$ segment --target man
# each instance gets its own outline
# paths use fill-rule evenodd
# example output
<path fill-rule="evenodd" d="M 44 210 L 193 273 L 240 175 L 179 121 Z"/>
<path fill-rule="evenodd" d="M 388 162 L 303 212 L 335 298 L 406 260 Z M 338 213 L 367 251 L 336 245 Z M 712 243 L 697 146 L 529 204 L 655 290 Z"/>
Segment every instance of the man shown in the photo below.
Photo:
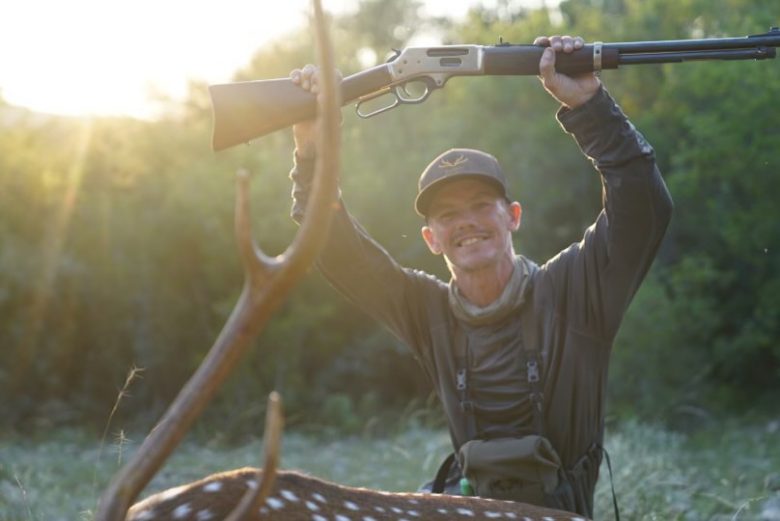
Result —
<path fill-rule="evenodd" d="M 452 276 L 449 285 L 422 271 L 401 267 L 340 205 L 334 220 L 329 241 L 318 266 L 334 286 L 410 346 L 430 378 L 447 414 L 456 457 L 448 478 L 461 478 L 463 492 L 544 504 L 592 516 L 594 490 L 603 451 L 604 407 L 608 360 L 612 343 L 624 312 L 652 262 L 670 218 L 672 202 L 654 162 L 653 150 L 632 126 L 593 73 L 570 78 L 554 70 L 556 52 L 571 52 L 584 46 L 581 37 L 538 37 L 534 43 L 546 47 L 540 62 L 540 78 L 545 89 L 562 105 L 556 117 L 600 172 L 604 190 L 604 209 L 579 243 L 570 246 L 541 266 L 515 254 L 511 236 L 521 225 L 522 205 L 510 199 L 502 168 L 492 155 L 469 149 L 453 149 L 438 156 L 421 174 L 415 208 L 426 221 L 421 234 L 432 253 L 443 255 Z M 311 122 L 295 125 L 294 217 L 301 219 L 313 171 L 314 126 Z M 309 66 L 291 73 L 294 82 L 317 93 L 315 68 Z"/>

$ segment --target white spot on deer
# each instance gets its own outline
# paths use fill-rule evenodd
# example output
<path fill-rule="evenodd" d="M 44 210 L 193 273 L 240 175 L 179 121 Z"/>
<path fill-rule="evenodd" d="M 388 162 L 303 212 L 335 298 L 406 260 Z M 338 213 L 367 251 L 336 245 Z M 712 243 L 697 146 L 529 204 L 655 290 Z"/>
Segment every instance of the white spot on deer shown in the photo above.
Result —
<path fill-rule="evenodd" d="M 275 497 L 269 497 L 266 501 L 266 502 L 269 506 L 275 510 L 279 510 L 283 508 L 285 503 L 281 500 Z"/>
<path fill-rule="evenodd" d="M 358 505 L 353 502 L 347 500 L 347 501 L 344 502 L 345 507 L 353 511 L 357 511 L 360 509 Z"/>
<path fill-rule="evenodd" d="M 335 520 L 338 521 L 350 521 L 352 520 L 348 517 L 341 514 L 337 514 Z"/>
<path fill-rule="evenodd" d="M 417 511 L 413 510 L 408 510 L 406 513 L 411 516 L 414 517 L 420 517 L 420 515 Z"/>
<path fill-rule="evenodd" d="M 438 508 L 437 511 L 438 512 L 442 514 L 446 514 L 448 513 L 447 509 L 443 508 Z"/>
<path fill-rule="evenodd" d="M 400 514 L 404 511 L 399 508 L 395 507 L 391 507 L 392 512 L 397 513 L 395 514 Z"/>
<path fill-rule="evenodd" d="M 257 481 L 253 479 L 249 479 L 251 480 L 247 480 L 246 484 L 248 488 L 253 490 L 257 488 Z"/>
<path fill-rule="evenodd" d="M 380 506 L 375 506 L 374 509 L 375 510 L 378 512 L 382 513 L 386 512 L 386 509 L 384 507 Z"/>
<path fill-rule="evenodd" d="M 554 519 L 548 516 L 546 516 L 541 520 L 544 521 L 555 521 Z"/>
<path fill-rule="evenodd" d="M 486 511 L 484 515 L 485 515 L 485 517 L 493 519 L 502 517 L 502 514 L 498 512 Z"/>
<path fill-rule="evenodd" d="M 189 515 L 192 509 L 189 503 L 185 503 L 178 506 L 173 512 L 173 519 L 182 519 Z"/>
<path fill-rule="evenodd" d="M 284 489 L 286 490 L 281 490 L 280 494 L 286 499 L 289 501 L 293 502 L 297 502 L 300 500 L 299 499 L 294 492 Z"/>
<path fill-rule="evenodd" d="M 474 513 L 472 510 L 464 508 L 457 508 L 456 511 L 459 514 L 469 517 L 474 517 Z"/>
<path fill-rule="evenodd" d="M 363 516 L 362 521 L 376 521 L 376 519 L 370 516 Z"/>
<path fill-rule="evenodd" d="M 312 496 L 315 500 L 320 502 L 321 503 L 326 504 L 327 502 L 326 498 L 320 494 L 318 493 L 313 493 Z"/>
<path fill-rule="evenodd" d="M 314 503 L 315 502 L 309 501 L 307 500 L 305 503 L 306 506 L 309 510 L 314 511 L 319 511 L 319 506 Z"/>
<path fill-rule="evenodd" d="M 205 492 L 211 493 L 220 491 L 222 489 L 223 485 L 221 481 L 215 481 L 204 485 L 202 490 Z"/>
<path fill-rule="evenodd" d="M 583 518 L 577 517 L 573 517 L 571 521 L 587 521 Z"/>
<path fill-rule="evenodd" d="M 318 514 L 314 514 L 312 517 L 312 521 L 328 521 L 328 519 L 327 518 L 323 516 Z"/>
<path fill-rule="evenodd" d="M 208 509 L 203 509 L 205 510 L 200 510 L 196 515 L 196 521 L 207 521 L 213 518 L 214 514 Z"/>
<path fill-rule="evenodd" d="M 417 499 L 411 498 L 407 500 L 410 504 L 414 504 L 415 505 L 419 504 L 419 501 Z"/>
<path fill-rule="evenodd" d="M 262 506 L 259 510 L 260 514 L 265 515 L 269 514 L 270 512 L 269 508 L 265 506 Z"/>

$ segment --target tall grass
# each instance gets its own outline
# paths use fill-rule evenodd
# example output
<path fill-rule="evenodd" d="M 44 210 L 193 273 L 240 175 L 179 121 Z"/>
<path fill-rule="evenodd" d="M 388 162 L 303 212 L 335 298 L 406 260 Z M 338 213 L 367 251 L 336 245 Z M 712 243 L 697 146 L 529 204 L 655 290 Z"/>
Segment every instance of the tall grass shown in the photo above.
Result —
<path fill-rule="evenodd" d="M 777 431 L 770 426 L 740 426 L 737 421 L 688 436 L 635 422 L 624 423 L 607 434 L 607 449 L 611 455 L 622 520 L 772 520 L 772 504 L 780 504 L 780 454 Z M 18 436 L 0 441 L 0 521 L 52 521 L 91 520 L 101 489 L 128 453 L 136 449 L 142 436 L 136 435 L 111 444 L 101 457 L 100 442 L 82 431 L 62 429 L 34 438 Z M 384 437 L 354 435 L 349 437 L 327 439 L 298 432 L 287 433 L 283 442 L 282 467 L 302 470 L 339 483 L 395 491 L 414 490 L 434 474 L 439 462 L 449 451 L 449 437 L 445 431 L 411 426 Z M 212 472 L 242 466 L 260 464 L 261 440 L 256 439 L 239 446 L 226 446 L 216 432 L 212 439 L 186 441 L 149 487 L 150 492 L 192 480 Z M 596 519 L 613 520 L 608 474 L 604 464 L 596 498 Z"/>

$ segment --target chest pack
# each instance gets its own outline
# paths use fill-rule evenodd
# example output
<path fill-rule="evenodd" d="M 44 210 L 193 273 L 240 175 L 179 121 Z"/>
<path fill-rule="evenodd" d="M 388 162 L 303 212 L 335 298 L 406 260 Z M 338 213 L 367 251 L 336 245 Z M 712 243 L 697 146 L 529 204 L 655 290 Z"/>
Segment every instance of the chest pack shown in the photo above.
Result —
<path fill-rule="evenodd" d="M 478 429 L 475 404 L 472 398 L 470 371 L 471 360 L 466 336 L 456 331 L 455 351 L 456 359 L 456 388 L 460 405 L 462 426 L 468 440 L 459 447 L 441 465 L 432 486 L 432 493 L 442 493 L 456 466 L 461 469 L 461 492 L 467 495 L 537 504 L 593 517 L 592 497 L 585 490 L 592 490 L 597 472 L 593 467 L 600 463 L 602 454 L 606 455 L 611 481 L 612 473 L 609 458 L 601 446 L 593 445 L 571 469 L 564 468 L 558 453 L 544 433 L 544 404 L 542 359 L 539 350 L 527 348 L 521 337 L 518 352 L 527 381 L 532 414 L 532 433 L 521 434 L 509 432 L 497 434 L 493 431 L 488 435 Z M 620 519 L 613 486 L 613 503 L 616 519 Z"/>

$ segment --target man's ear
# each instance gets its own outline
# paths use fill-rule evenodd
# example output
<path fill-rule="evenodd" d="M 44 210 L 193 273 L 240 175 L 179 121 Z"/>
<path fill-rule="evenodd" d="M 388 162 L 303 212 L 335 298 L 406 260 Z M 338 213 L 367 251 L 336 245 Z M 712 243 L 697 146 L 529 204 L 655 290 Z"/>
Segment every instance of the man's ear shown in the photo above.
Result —
<path fill-rule="evenodd" d="M 428 225 L 421 227 L 421 232 L 422 236 L 430 251 L 435 255 L 440 255 L 442 252 L 442 250 L 436 239 L 432 230 Z"/>
<path fill-rule="evenodd" d="M 516 231 L 520 228 L 522 219 L 522 207 L 519 202 L 515 201 L 508 205 L 508 209 L 510 218 L 510 226 L 512 232 Z"/>

